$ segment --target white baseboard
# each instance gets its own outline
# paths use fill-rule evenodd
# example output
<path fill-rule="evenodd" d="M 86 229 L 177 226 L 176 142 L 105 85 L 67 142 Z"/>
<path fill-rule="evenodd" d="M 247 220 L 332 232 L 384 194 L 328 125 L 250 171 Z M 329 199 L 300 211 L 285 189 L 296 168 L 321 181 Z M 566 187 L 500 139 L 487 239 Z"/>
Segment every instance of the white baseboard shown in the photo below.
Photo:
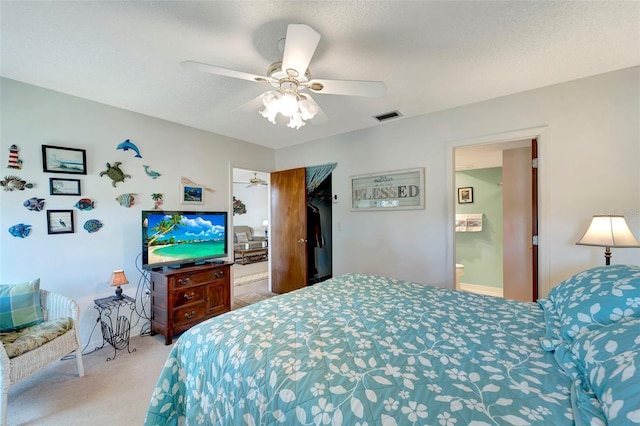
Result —
<path fill-rule="evenodd" d="M 465 283 L 460 283 L 460 290 L 472 293 L 492 296 L 499 297 L 503 297 L 503 288 L 492 287 L 480 285 Z"/>

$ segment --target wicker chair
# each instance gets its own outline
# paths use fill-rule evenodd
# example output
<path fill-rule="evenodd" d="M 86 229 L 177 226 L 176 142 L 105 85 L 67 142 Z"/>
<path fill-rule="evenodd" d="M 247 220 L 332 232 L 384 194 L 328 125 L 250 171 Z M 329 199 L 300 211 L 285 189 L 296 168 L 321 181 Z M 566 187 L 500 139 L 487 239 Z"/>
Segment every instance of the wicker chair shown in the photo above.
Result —
<path fill-rule="evenodd" d="M 55 339 L 35 349 L 10 359 L 1 343 L 0 346 L 0 425 L 5 426 L 7 422 L 7 406 L 9 387 L 24 379 L 53 362 L 75 351 L 79 377 L 84 376 L 84 368 L 82 358 L 79 332 L 78 328 L 79 320 L 79 306 L 75 301 L 67 297 L 40 289 L 40 298 L 45 320 L 69 317 L 73 319 L 73 328 Z"/>

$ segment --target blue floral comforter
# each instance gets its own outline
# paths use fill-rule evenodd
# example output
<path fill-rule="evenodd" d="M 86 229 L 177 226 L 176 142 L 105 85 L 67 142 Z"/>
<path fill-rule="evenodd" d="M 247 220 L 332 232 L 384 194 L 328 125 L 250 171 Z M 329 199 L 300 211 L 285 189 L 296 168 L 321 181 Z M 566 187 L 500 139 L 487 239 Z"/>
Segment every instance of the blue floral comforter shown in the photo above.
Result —
<path fill-rule="evenodd" d="M 571 379 L 559 369 L 552 353 L 543 351 L 538 339 L 546 333 L 543 313 L 538 305 L 464 293 L 376 276 L 348 274 L 205 321 L 184 333 L 174 345 L 154 390 L 145 421 L 146 425 L 190 424 L 259 425 L 273 424 L 300 425 L 557 425 L 574 424 L 570 398 Z"/>

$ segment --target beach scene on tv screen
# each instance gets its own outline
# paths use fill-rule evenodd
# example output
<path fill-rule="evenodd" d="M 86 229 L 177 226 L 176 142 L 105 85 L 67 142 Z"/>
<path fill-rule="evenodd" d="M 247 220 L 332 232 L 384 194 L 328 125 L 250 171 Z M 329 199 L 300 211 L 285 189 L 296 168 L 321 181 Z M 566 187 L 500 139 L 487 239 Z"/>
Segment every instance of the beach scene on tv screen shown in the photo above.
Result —
<path fill-rule="evenodd" d="M 146 231 L 147 229 L 148 264 L 153 264 L 184 261 L 202 258 L 211 258 L 225 255 L 225 215 L 205 214 L 158 214 L 147 215 Z"/>

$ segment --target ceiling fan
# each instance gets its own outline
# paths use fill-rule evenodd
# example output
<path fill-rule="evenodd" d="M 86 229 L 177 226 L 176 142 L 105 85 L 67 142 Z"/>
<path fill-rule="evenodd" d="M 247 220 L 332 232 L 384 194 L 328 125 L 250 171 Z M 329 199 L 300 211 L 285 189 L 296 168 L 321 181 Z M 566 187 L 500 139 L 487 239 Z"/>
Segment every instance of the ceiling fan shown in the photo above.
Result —
<path fill-rule="evenodd" d="M 247 188 L 254 186 L 263 185 L 267 185 L 267 182 L 259 178 L 257 178 L 257 173 L 254 173 L 254 177 L 250 178 L 248 182 L 233 182 L 236 183 L 240 183 L 238 184 L 247 183 Z"/>
<path fill-rule="evenodd" d="M 260 110 L 260 114 L 275 124 L 278 112 L 289 119 L 288 127 L 298 129 L 305 125 L 305 121 L 318 116 L 316 123 L 324 122 L 328 118 L 308 92 L 323 94 L 375 97 L 383 96 L 387 90 L 385 84 L 380 81 L 312 79 L 308 66 L 321 38 L 320 34 L 307 25 L 301 24 L 290 24 L 287 29 L 282 60 L 269 65 L 266 76 L 257 75 L 193 61 L 184 61 L 180 63 L 189 69 L 261 83 L 267 83 L 277 90 L 268 91 L 237 108 L 232 112 L 245 112 L 254 111 L 263 105 L 264 109 Z"/>

